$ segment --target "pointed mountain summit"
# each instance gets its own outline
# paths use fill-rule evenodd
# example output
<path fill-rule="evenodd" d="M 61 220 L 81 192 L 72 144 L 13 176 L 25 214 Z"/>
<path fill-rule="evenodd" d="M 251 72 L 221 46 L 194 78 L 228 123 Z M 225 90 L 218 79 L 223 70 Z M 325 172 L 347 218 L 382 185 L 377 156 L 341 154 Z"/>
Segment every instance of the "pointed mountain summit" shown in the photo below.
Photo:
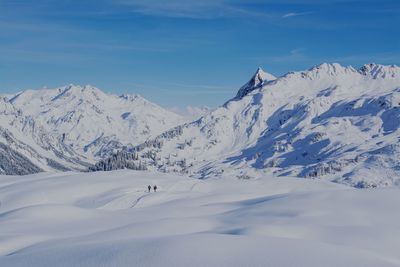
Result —
<path fill-rule="evenodd" d="M 261 87 L 262 87 L 265 82 L 271 81 L 276 79 L 276 77 L 271 74 L 266 72 L 260 67 L 259 67 L 256 72 L 250 80 L 244 85 L 240 88 L 236 96 L 237 99 L 240 99 L 252 91 Z"/>

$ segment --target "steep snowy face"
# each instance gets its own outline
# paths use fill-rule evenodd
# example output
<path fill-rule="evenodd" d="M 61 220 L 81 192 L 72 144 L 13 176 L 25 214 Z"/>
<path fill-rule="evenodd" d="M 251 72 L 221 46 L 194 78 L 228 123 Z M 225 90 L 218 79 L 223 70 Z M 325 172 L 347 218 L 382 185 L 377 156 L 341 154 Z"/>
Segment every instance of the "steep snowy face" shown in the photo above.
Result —
<path fill-rule="evenodd" d="M 265 82 L 271 81 L 276 79 L 276 77 L 264 71 L 259 67 L 256 72 L 253 76 L 249 81 L 249 82 L 242 86 L 239 90 L 236 96 L 236 98 L 241 98 L 248 94 L 250 92 L 259 88 L 263 86 Z"/>
<path fill-rule="evenodd" d="M 173 171 L 189 173 L 195 176 L 205 177 L 231 171 L 235 175 L 240 176 L 254 171 L 279 175 L 293 175 L 303 177 L 319 177 L 359 187 L 382 186 L 399 184 L 400 178 L 400 147 L 397 143 L 400 139 L 400 67 L 367 64 L 360 69 L 325 63 L 305 71 L 289 73 L 272 81 L 266 82 L 254 82 L 255 88 L 229 101 L 219 108 L 194 122 L 182 125 L 164 133 L 153 140 L 145 142 L 133 149 L 137 166 L 169 172 Z"/>
<path fill-rule="evenodd" d="M 55 89 L 29 90 L 21 92 L 10 98 L 9 102 L 25 114 L 33 117 L 38 121 L 52 134 L 59 137 L 63 142 L 77 152 L 89 157 L 102 157 L 109 154 L 115 149 L 131 144 L 137 144 L 152 136 L 155 136 L 165 130 L 183 121 L 181 117 L 154 104 L 137 95 L 126 95 L 118 96 L 106 93 L 92 86 L 78 86 L 71 85 Z"/>

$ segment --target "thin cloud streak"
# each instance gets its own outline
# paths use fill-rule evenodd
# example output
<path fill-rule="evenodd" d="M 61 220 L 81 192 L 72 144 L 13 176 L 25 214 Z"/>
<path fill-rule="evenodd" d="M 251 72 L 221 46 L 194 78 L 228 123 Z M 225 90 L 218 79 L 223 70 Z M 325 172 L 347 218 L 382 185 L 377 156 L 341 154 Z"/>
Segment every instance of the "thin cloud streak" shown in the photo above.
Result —
<path fill-rule="evenodd" d="M 282 16 L 282 18 L 288 18 L 292 17 L 301 16 L 312 14 L 314 13 L 312 12 L 289 12 L 291 13 L 287 13 Z"/>
<path fill-rule="evenodd" d="M 120 5 L 130 7 L 133 12 L 139 13 L 147 15 L 160 16 L 170 17 L 185 18 L 210 18 L 216 16 L 220 16 L 222 12 L 227 7 L 225 1 L 219 0 L 209 1 L 211 0 L 201 1 L 169 0 L 171 1 L 163 2 L 152 0 L 146 1 L 136 0 L 113 0 L 112 3 L 116 5 Z"/>
<path fill-rule="evenodd" d="M 111 0 L 111 3 L 116 6 L 124 6 L 131 9 L 131 12 L 152 16 L 195 19 L 210 19 L 232 17 L 275 17 L 272 12 L 270 13 L 262 13 L 246 8 L 241 5 L 247 3 L 244 1 L 220 0 L 204 0 L 200 1 L 182 0 L 171 0 L 166 2 L 162 2 L 154 0 L 147 1 L 137 0 Z"/>

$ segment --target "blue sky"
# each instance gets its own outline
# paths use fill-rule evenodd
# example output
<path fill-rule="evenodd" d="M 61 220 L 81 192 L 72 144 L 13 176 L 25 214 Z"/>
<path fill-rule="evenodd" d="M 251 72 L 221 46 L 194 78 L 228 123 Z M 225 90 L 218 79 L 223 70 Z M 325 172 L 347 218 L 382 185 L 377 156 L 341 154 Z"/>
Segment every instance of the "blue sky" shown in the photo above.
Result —
<path fill-rule="evenodd" d="M 167 107 L 193 105 L 217 106 L 235 95 L 238 88 L 247 81 L 259 66 L 275 75 L 281 75 L 289 71 L 302 70 L 323 62 L 336 62 L 357 67 L 365 63 L 400 64 L 400 0 L 281 0 L 197 0 L 174 0 L 164 1 L 146 0 L 0 0 L 0 92 L 13 92 L 27 88 L 54 87 L 70 84 L 90 84 L 107 91 L 119 94 L 127 92 L 138 93 L 150 100 Z"/>

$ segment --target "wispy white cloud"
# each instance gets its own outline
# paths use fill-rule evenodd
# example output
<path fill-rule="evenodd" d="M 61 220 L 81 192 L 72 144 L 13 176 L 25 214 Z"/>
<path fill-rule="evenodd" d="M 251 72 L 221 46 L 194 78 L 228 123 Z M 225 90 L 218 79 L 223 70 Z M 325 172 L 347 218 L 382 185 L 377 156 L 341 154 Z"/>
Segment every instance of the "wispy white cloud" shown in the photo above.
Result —
<path fill-rule="evenodd" d="M 282 14 L 282 18 L 288 18 L 292 17 L 301 16 L 312 14 L 314 12 L 289 12 L 291 13 L 287 13 L 283 15 Z"/>
<path fill-rule="evenodd" d="M 225 1 L 221 0 L 217 0 L 213 1 L 209 0 L 199 1 L 171 0 L 167 1 L 147 0 L 149 1 L 135 0 L 112 0 L 113 4 L 127 7 L 131 9 L 131 11 L 148 15 L 153 15 L 171 17 L 194 18 L 204 18 L 216 16 L 220 15 L 226 7 Z"/>
<path fill-rule="evenodd" d="M 245 8 L 243 4 L 247 1 L 237 0 L 203 0 L 199 1 L 189 0 L 171 0 L 167 1 L 149 0 L 145 1 L 141 0 L 110 0 L 112 4 L 119 6 L 125 6 L 126 8 L 130 8 L 131 12 L 140 13 L 140 14 L 157 16 L 181 18 L 208 19 L 238 16 L 269 16 L 271 15 L 264 12 L 258 12 L 254 10 Z"/>

